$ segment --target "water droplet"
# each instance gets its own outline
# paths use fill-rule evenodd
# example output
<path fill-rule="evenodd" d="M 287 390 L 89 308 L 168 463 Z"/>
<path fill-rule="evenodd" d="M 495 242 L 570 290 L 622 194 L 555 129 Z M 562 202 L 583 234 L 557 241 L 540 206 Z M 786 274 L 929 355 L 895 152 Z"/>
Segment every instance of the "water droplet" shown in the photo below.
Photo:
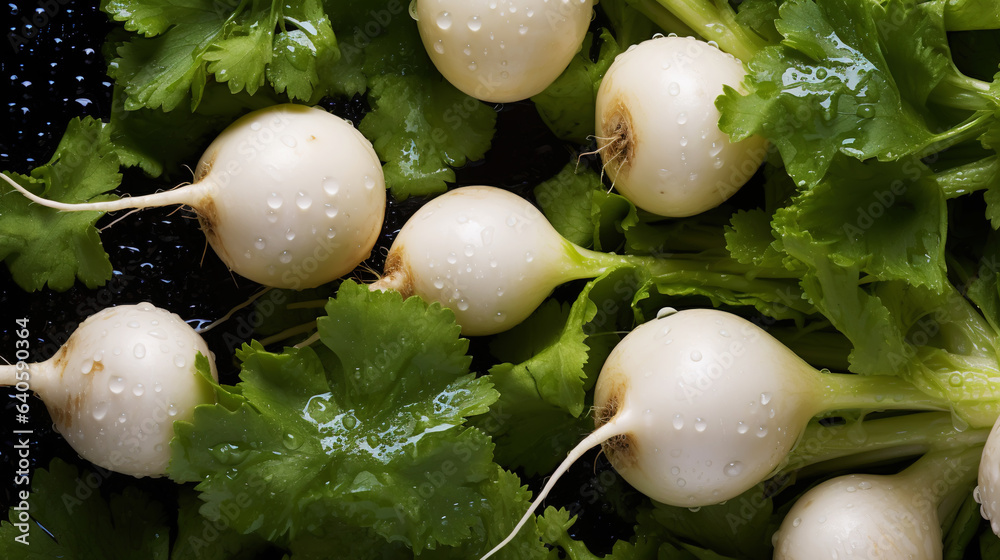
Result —
<path fill-rule="evenodd" d="M 503 323 L 506 319 L 506 315 L 502 312 L 497 312 L 495 316 L 494 317 L 494 321 L 497 323 Z"/>
<path fill-rule="evenodd" d="M 798 527 L 801 523 L 802 522 L 801 518 L 795 517 L 797 518 L 793 519 L 792 524 L 793 527 Z"/>
<path fill-rule="evenodd" d="M 953 373 L 949 378 L 949 384 L 954 387 L 960 387 L 963 383 L 963 379 L 962 375 L 957 373 Z"/>
<path fill-rule="evenodd" d="M 527 34 L 528 30 L 528 29 L 527 25 L 521 24 L 518 29 L 518 33 L 523 36 Z"/>
<path fill-rule="evenodd" d="M 442 30 L 449 30 L 452 24 L 452 20 L 451 16 L 449 12 L 441 12 L 437 17 L 436 22 L 438 26 Z"/>
<path fill-rule="evenodd" d="M 157 381 L 154 385 L 154 392 L 159 393 L 162 391 L 162 385 L 158 382 Z"/>
<path fill-rule="evenodd" d="M 444 54 L 445 50 L 443 43 L 443 40 L 440 39 L 435 42 L 434 46 L 434 50 L 439 54 Z"/>
<path fill-rule="evenodd" d="M 762 405 L 766 405 L 771 401 L 772 397 L 771 393 L 765 392 L 760 394 L 760 402 Z"/>
<path fill-rule="evenodd" d="M 236 444 L 228 443 L 214 446 L 209 448 L 209 454 L 217 461 L 221 464 L 228 466 L 236 465 L 244 461 L 248 455 L 250 451 L 242 449 Z"/>
<path fill-rule="evenodd" d="M 108 386 L 110 391 L 115 394 L 119 394 L 123 391 L 125 387 L 125 383 L 122 377 L 115 377 L 110 381 Z"/>
<path fill-rule="evenodd" d="M 301 210 L 306 210 L 310 208 L 312 204 L 312 200 L 310 196 L 303 192 L 299 192 L 297 197 L 296 204 Z"/>
<path fill-rule="evenodd" d="M 857 107 L 856 115 L 861 118 L 871 118 L 875 116 L 876 112 L 874 105 L 862 104 Z"/>
<path fill-rule="evenodd" d="M 145 391 L 144 385 L 140 383 L 134 386 L 132 391 L 135 396 L 139 397 L 143 395 Z"/>
<path fill-rule="evenodd" d="M 109 403 L 106 401 L 100 401 L 94 408 L 92 413 L 95 420 L 100 421 L 105 417 L 108 411 L 109 407 Z"/>
<path fill-rule="evenodd" d="M 680 91 L 680 85 L 676 82 L 671 82 L 668 86 L 668 92 L 671 96 L 675 96 L 679 95 Z"/>
<path fill-rule="evenodd" d="M 178 411 L 175 405 L 174 404 L 170 404 L 168 408 L 168 415 L 172 417 L 177 415 Z"/>
<path fill-rule="evenodd" d="M 466 257 L 472 257 L 475 253 L 475 248 L 472 244 L 467 244 L 464 249 L 464 253 Z"/>
<path fill-rule="evenodd" d="M 525 253 L 526 262 L 530 262 L 529 263 L 533 261 L 534 257 L 533 252 L 529 251 Z"/>
<path fill-rule="evenodd" d="M 658 310 L 656 318 L 658 319 L 662 319 L 677 313 L 678 312 L 675 308 L 669 307 L 665 307 Z"/>
<path fill-rule="evenodd" d="M 179 368 L 184 368 L 186 364 L 185 358 L 182 355 L 178 354 L 174 356 L 173 361 L 174 365 Z"/>
<path fill-rule="evenodd" d="M 336 237 L 337 233 L 336 229 L 334 228 L 329 228 L 327 231 L 326 236 L 328 239 L 332 239 Z"/>
<path fill-rule="evenodd" d="M 863 481 L 858 483 L 858 488 L 863 490 L 867 490 L 871 488 L 872 486 L 870 482 L 866 481 Z"/>
<path fill-rule="evenodd" d="M 127 419 L 125 412 L 121 413 L 118 419 L 118 424 L 122 424 L 126 423 Z"/>
<path fill-rule="evenodd" d="M 977 484 L 973 492 L 973 497 L 976 503 L 977 503 L 981 504 L 982 502 L 980 490 L 980 488 Z"/>
<path fill-rule="evenodd" d="M 686 481 L 684 479 L 680 478 L 678 478 L 676 483 L 678 487 L 683 487 L 686 485 Z"/>
<path fill-rule="evenodd" d="M 340 186 L 338 181 L 333 179 L 329 179 L 324 181 L 322 185 L 325 193 L 330 196 L 334 196 L 338 194 Z"/>
<path fill-rule="evenodd" d="M 291 450 L 295 450 L 301 447 L 303 442 L 302 438 L 297 438 L 294 434 L 290 433 L 283 434 L 282 442 L 285 448 Z"/>
<path fill-rule="evenodd" d="M 255 248 L 259 250 L 263 250 L 266 246 L 266 241 L 262 238 L 258 238 L 255 242 L 254 244 Z"/>
<path fill-rule="evenodd" d="M 133 348 L 133 354 L 136 358 L 140 359 L 144 358 L 146 354 L 146 350 L 145 346 L 141 343 L 137 343 Z"/>
<path fill-rule="evenodd" d="M 696 350 L 691 352 L 690 359 L 694 362 L 698 362 L 702 360 L 703 356 L 701 352 Z"/>
<path fill-rule="evenodd" d="M 738 461 L 728 463 L 723 470 L 725 475 L 730 477 L 734 477 L 739 476 L 742 472 L 743 468 L 743 464 Z"/>
<path fill-rule="evenodd" d="M 698 432 L 704 432 L 707 428 L 707 423 L 700 418 L 697 418 L 695 424 L 695 430 Z"/>
<path fill-rule="evenodd" d="M 279 261 L 283 264 L 287 264 L 291 262 L 292 260 L 292 256 L 290 252 L 286 250 L 281 253 L 279 257 Z"/>
<path fill-rule="evenodd" d="M 456 264 L 457 262 L 457 255 L 453 252 L 452 251 L 446 259 L 449 264 Z"/>
<path fill-rule="evenodd" d="M 283 204 L 283 199 L 279 194 L 272 192 L 268 197 L 267 201 L 267 205 L 272 209 L 276 210 L 280 208 Z"/>
<path fill-rule="evenodd" d="M 147 334 L 152 337 L 161 340 L 167 340 L 167 335 L 162 331 L 156 329 L 150 330 Z"/>
<path fill-rule="evenodd" d="M 680 471 L 680 468 L 676 466 L 675 466 L 671 468 L 671 474 L 676 475 L 674 476 L 679 475 Z"/>
<path fill-rule="evenodd" d="M 768 433 L 768 428 L 765 426 L 759 426 L 757 433 L 756 432 L 757 437 L 762 438 L 766 437 Z"/>
<path fill-rule="evenodd" d="M 475 32 L 480 30 L 482 26 L 482 22 L 479 16 L 472 16 L 468 21 L 468 27 L 471 31 Z"/>
<path fill-rule="evenodd" d="M 296 147 L 297 143 L 294 137 L 285 134 L 282 138 L 282 143 L 286 145 L 287 147 L 292 148 Z"/>
<path fill-rule="evenodd" d="M 133 320 L 128 322 L 127 325 L 130 328 L 138 328 L 141 324 L 137 321 Z"/>
<path fill-rule="evenodd" d="M 845 489 L 848 493 L 852 493 L 856 492 L 857 488 L 854 486 L 849 486 Z"/>
<path fill-rule="evenodd" d="M 673 419 L 673 425 L 675 429 L 679 430 L 683 428 L 684 422 L 682 415 L 678 414 L 676 414 Z"/>
<path fill-rule="evenodd" d="M 465 311 L 469 309 L 469 304 L 463 299 L 464 300 L 459 300 L 456 306 L 457 306 L 458 310 L 463 311 Z"/>
<path fill-rule="evenodd" d="M 820 80 L 823 80 L 827 78 L 828 74 L 827 70 L 824 68 L 820 68 L 816 70 L 816 78 Z"/>
<path fill-rule="evenodd" d="M 84 361 L 81 367 L 81 373 L 85 375 L 90 373 L 93 369 L 94 365 L 94 360 L 88 360 L 90 359 Z"/>
<path fill-rule="evenodd" d="M 744 434 L 748 432 L 749 428 L 743 421 L 739 422 L 737 428 L 737 432 L 740 434 Z"/>
<path fill-rule="evenodd" d="M 687 114 L 683 112 L 678 115 L 677 120 L 677 124 L 680 125 L 685 125 L 688 120 Z"/>
<path fill-rule="evenodd" d="M 367 175 L 366 175 L 364 179 L 364 185 L 366 189 L 370 190 L 374 188 L 376 184 L 376 183 L 375 179 Z"/>

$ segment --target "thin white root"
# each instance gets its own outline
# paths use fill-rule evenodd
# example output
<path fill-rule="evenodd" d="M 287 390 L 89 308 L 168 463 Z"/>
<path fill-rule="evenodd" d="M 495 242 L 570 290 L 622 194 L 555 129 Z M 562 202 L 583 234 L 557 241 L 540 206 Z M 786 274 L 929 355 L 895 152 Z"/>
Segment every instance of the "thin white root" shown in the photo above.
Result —
<path fill-rule="evenodd" d="M 43 198 L 32 193 L 1 172 L 0 177 L 16 190 L 33 202 L 43 206 L 62 211 L 93 211 L 108 212 L 126 209 L 138 209 L 152 207 L 167 206 L 173 204 L 182 204 L 192 206 L 203 196 L 201 185 L 197 184 L 149 195 L 122 198 L 117 200 L 93 203 L 64 203 Z"/>
<path fill-rule="evenodd" d="M 593 447 L 613 437 L 624 433 L 624 427 L 613 419 L 590 434 L 569 452 L 563 462 L 558 466 L 534 500 L 528 510 L 507 537 L 483 556 L 479 560 L 488 559 L 512 541 L 520 530 L 528 521 L 559 479 L 569 468 L 575 462 L 586 452 Z"/>

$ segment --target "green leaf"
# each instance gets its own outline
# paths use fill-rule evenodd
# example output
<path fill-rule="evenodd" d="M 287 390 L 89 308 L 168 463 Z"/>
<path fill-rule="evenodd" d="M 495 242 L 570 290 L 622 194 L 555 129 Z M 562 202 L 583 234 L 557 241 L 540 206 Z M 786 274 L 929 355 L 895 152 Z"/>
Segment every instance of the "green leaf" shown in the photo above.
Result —
<path fill-rule="evenodd" d="M 782 3 L 776 27 L 785 38 L 779 46 L 764 47 L 749 63 L 748 93 L 745 97 L 731 87 L 718 102 L 722 115 L 720 127 L 738 141 L 755 134 L 765 136 L 777 146 L 791 175 L 799 185 L 814 185 L 823 178 L 838 153 L 860 160 L 875 158 L 888 162 L 913 153 L 937 139 L 935 112 L 928 108 L 928 95 L 952 68 L 939 2 L 916 4 L 914 0 L 888 0 L 884 2 L 789 0 Z"/>
<path fill-rule="evenodd" d="M 621 53 L 623 49 L 608 30 L 604 28 L 599 35 L 600 49 L 596 60 L 592 60 L 590 55 L 595 38 L 594 34 L 588 34 L 579 53 L 574 57 L 564 72 L 541 93 L 531 98 L 543 121 L 559 138 L 582 144 L 587 144 L 595 129 L 596 95 L 605 74 L 617 55 Z"/>
<path fill-rule="evenodd" d="M 327 306 L 328 316 L 318 319 L 324 350 L 290 348 L 279 354 L 266 353 L 258 343 L 243 347 L 238 356 L 243 362 L 240 384 L 234 390 L 218 387 L 227 396 L 217 405 L 197 407 L 192 423 L 177 423 L 170 474 L 177 481 L 197 481 L 205 507 L 227 512 L 239 498 L 245 503 L 229 521 L 235 529 L 272 540 L 286 535 L 291 541 L 308 534 L 323 535 L 328 527 L 342 525 L 369 529 L 389 541 L 401 541 L 417 551 L 459 543 L 470 537 L 470 528 L 489 506 L 483 498 L 481 483 L 492 476 L 492 443 L 479 430 L 462 426 L 465 418 L 486 412 L 498 396 L 487 381 L 468 373 L 467 341 L 461 339 L 453 314 L 437 305 L 428 306 L 415 297 L 404 302 L 398 294 L 375 292 L 347 281 Z"/>
<path fill-rule="evenodd" d="M 359 128 L 372 142 L 376 151 L 383 162 L 386 182 L 394 197 L 400 200 L 413 196 L 422 196 L 446 191 L 447 183 L 455 181 L 454 168 L 482 158 L 490 147 L 497 115 L 492 108 L 462 93 L 441 77 L 422 48 L 413 49 L 421 43 L 415 22 L 408 18 L 394 20 L 385 34 L 373 40 L 365 50 L 364 70 L 370 86 L 368 95 L 373 110 L 362 120 Z"/>
<path fill-rule="evenodd" d="M 592 203 L 594 191 L 602 188 L 599 176 L 594 172 L 586 168 L 580 169 L 575 163 L 569 163 L 554 177 L 538 185 L 534 190 L 535 199 L 548 220 L 562 236 L 573 243 L 585 247 L 593 246 L 594 236 L 594 225 L 592 219 Z"/>
<path fill-rule="evenodd" d="M 263 557 L 270 547 L 268 542 L 255 535 L 238 532 L 229 525 L 228 519 L 235 510 L 219 511 L 209 507 L 205 517 L 198 511 L 202 504 L 197 497 L 197 493 L 184 488 L 178 498 L 178 532 L 170 556 L 171 560 L 250 560 Z"/>
<path fill-rule="evenodd" d="M 183 101 L 189 101 L 192 109 L 199 107 L 207 82 L 226 83 L 231 93 L 245 92 L 252 94 L 268 81 L 277 93 L 285 93 L 292 99 L 310 100 L 324 95 L 318 70 L 324 66 L 336 64 L 340 57 L 331 23 L 318 0 L 285 4 L 256 1 L 243 3 L 232 0 L 187 0 L 183 3 L 147 2 L 136 0 L 106 0 L 102 7 L 114 20 L 125 22 L 125 28 L 143 33 L 146 37 L 135 37 L 118 48 L 117 56 L 109 66 L 109 73 L 127 93 L 125 108 L 130 111 L 146 107 L 171 111 Z"/>
<path fill-rule="evenodd" d="M 497 461 L 507 467 L 523 467 L 529 473 L 548 472 L 594 425 L 587 414 L 587 392 L 593 387 L 602 364 L 619 338 L 616 333 L 621 327 L 630 328 L 633 318 L 631 303 L 636 290 L 646 276 L 644 271 L 623 266 L 589 282 L 568 310 L 555 302 L 544 305 L 516 329 L 498 336 L 492 348 L 504 359 L 521 360 L 518 364 L 506 363 L 491 368 L 490 377 L 501 396 L 488 415 L 475 420 L 475 424 L 492 436 L 497 445 Z"/>
<path fill-rule="evenodd" d="M 27 510 L 30 514 L 26 536 L 20 537 L 28 542 L 14 540 L 24 533 L 13 524 L 21 523 L 19 510 L 11 509 L 8 514 L 9 521 L 0 524 L 0 557 L 26 560 L 49 560 L 53 558 L 72 558 L 76 560 L 167 560 L 170 543 L 170 532 L 163 506 L 147 494 L 131 486 L 105 499 L 99 487 L 111 473 L 107 472 L 82 471 L 55 458 L 46 470 L 35 470 Z M 85 521 L 87 530 L 81 529 Z"/>
<path fill-rule="evenodd" d="M 925 286 L 935 291 L 943 291 L 947 285 L 944 248 L 947 226 L 946 206 L 943 196 L 926 167 L 917 160 L 883 163 L 877 162 L 861 163 L 842 157 L 825 180 L 799 194 L 792 203 L 775 214 L 774 226 L 787 251 L 807 264 L 817 255 L 825 255 L 836 266 L 858 269 L 878 280 L 901 280 L 916 286 Z"/>
<path fill-rule="evenodd" d="M 46 286 L 57 291 L 66 291 L 78 279 L 91 289 L 101 285 L 111 278 L 113 269 L 94 225 L 103 212 L 62 212 L 33 203 L 4 182 L 0 186 L 0 259 L 4 260 L 17 284 L 27 291 L 38 291 Z M 107 133 L 101 121 L 88 118 L 71 120 L 64 135 L 48 163 L 33 170 L 30 175 L 8 174 L 15 182 L 38 195 L 61 202 L 94 202 L 113 199 L 102 194 L 112 190 L 120 183 L 119 160 L 108 148 Z"/>
<path fill-rule="evenodd" d="M 734 259 L 743 264 L 750 264 L 778 268 L 782 266 L 782 256 L 773 246 L 775 240 L 771 227 L 772 216 L 759 209 L 746 211 L 742 210 L 732 215 L 731 226 L 726 228 L 725 236 L 728 250 Z"/>

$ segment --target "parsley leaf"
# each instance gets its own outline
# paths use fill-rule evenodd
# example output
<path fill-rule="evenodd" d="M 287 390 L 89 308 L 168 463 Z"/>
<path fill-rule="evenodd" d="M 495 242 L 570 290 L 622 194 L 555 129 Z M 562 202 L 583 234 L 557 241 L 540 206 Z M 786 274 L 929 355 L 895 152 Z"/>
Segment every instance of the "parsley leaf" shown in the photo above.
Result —
<path fill-rule="evenodd" d="M 416 551 L 462 542 L 489 505 L 482 495 L 482 482 L 489 479 L 493 470 L 491 441 L 479 430 L 462 426 L 465 418 L 486 412 L 497 396 L 487 380 L 468 374 L 467 345 L 450 311 L 414 298 L 403 301 L 398 294 L 374 292 L 346 281 L 318 324 L 324 346 L 318 350 L 289 348 L 279 355 L 267 352 L 257 343 L 245 345 L 238 355 L 243 362 L 241 381 L 235 388 L 217 386 L 220 404 L 197 407 L 192 423 L 177 423 L 170 474 L 177 481 L 198 481 L 202 500 L 224 512 L 242 495 L 247 502 L 229 522 L 237 530 L 256 533 L 268 539 L 323 533 L 333 525 L 369 528 L 386 540 L 404 542 Z"/>
<path fill-rule="evenodd" d="M 77 278 L 90 288 L 102 285 L 111 277 L 113 269 L 94 225 L 103 212 L 61 212 L 33 203 L 3 181 L 0 186 L 0 257 L 5 261 L 15 281 L 24 289 L 30 291 L 40 290 L 46 286 L 57 291 L 68 290 Z M 101 121 L 88 118 L 72 120 L 49 162 L 33 170 L 30 175 L 8 174 L 18 184 L 46 198 L 63 202 L 95 202 L 114 198 L 101 195 L 112 190 L 120 184 L 119 159 L 108 148 L 107 133 Z"/>
<path fill-rule="evenodd" d="M 454 167 L 459 167 L 471 160 L 481 159 L 490 148 L 497 114 L 492 108 L 461 92 L 442 78 L 422 48 L 411 48 L 421 43 L 415 22 L 408 17 L 397 17 L 390 23 L 385 34 L 373 40 L 365 50 L 364 70 L 370 87 L 368 94 L 372 110 L 362 121 L 359 128 L 372 142 L 384 165 L 386 184 L 396 198 L 401 200 L 411 196 L 421 196 L 445 191 L 449 182 L 455 182 Z"/>
<path fill-rule="evenodd" d="M 0 557 L 28 560 L 48 560 L 54 558 L 73 558 L 77 560 L 167 560 L 170 538 L 164 507 L 149 495 L 132 486 L 106 499 L 94 484 L 100 484 L 109 473 L 83 472 L 59 459 L 54 459 L 46 470 L 34 471 L 30 498 L 28 546 L 14 539 L 23 533 L 12 524 L 20 522 L 18 510 L 10 509 L 8 522 L 0 524 Z M 86 520 L 87 530 L 80 530 L 82 518 Z"/>
<path fill-rule="evenodd" d="M 144 34 L 121 45 L 109 67 L 109 72 L 128 93 L 124 106 L 130 111 L 144 107 L 172 110 L 189 97 L 192 109 L 199 105 L 209 79 L 227 84 L 232 93 L 243 91 L 253 95 L 267 80 L 277 93 L 285 93 L 292 99 L 310 100 L 320 82 L 319 72 L 327 65 L 335 64 L 340 57 L 331 23 L 318 0 L 291 3 L 241 2 L 234 0 L 193 0 L 183 3 L 140 0 L 105 0 L 101 8 L 114 19 L 125 23 L 126 29 Z"/>
<path fill-rule="evenodd" d="M 839 0 L 788 0 L 781 5 L 777 28 L 785 38 L 780 45 L 765 47 L 750 61 L 747 82 L 750 92 L 746 97 L 730 87 L 717 102 L 723 115 L 719 126 L 737 141 L 755 134 L 765 136 L 777 146 L 792 177 L 801 185 L 813 185 L 823 178 L 838 153 L 858 159 L 894 160 L 916 151 L 938 139 L 935 112 L 927 106 L 930 93 L 952 69 L 940 2 L 929 2 L 917 5 L 914 0 L 890 0 L 880 3 Z"/>

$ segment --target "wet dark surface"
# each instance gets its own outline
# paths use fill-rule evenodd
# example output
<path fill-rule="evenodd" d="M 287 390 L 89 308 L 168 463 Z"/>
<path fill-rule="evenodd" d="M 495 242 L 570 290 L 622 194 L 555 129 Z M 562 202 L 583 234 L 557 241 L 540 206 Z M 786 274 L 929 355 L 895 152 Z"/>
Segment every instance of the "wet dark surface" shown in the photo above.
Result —
<path fill-rule="evenodd" d="M 26 294 L 11 281 L 8 270 L 0 265 L 0 357 L 13 361 L 16 319 L 27 319 L 32 361 L 48 359 L 83 319 L 106 306 L 147 301 L 175 312 L 196 326 L 214 321 L 255 293 L 260 286 L 231 274 L 208 247 L 191 212 L 165 208 L 132 213 L 100 234 L 115 271 L 113 281 L 93 291 L 78 284 L 68 291 Z M 5 40 L 0 49 L 0 96 L 5 113 L 0 128 L 0 169 L 24 174 L 48 161 L 71 118 L 89 116 L 107 120 L 110 114 L 112 89 L 101 50 L 106 36 L 113 27 L 93 3 L 52 1 L 49 13 L 36 2 L 7 2 L 0 15 Z M 500 107 L 497 138 L 485 161 L 472 163 L 458 172 L 458 185 L 492 184 L 529 196 L 534 185 L 560 171 L 572 148 L 552 137 L 528 102 Z M 0 399 L 0 513 L 12 503 L 17 466 L 14 446 L 23 438 L 28 438 L 30 470 L 46 466 L 54 456 L 85 465 L 53 430 L 42 401 L 29 396 L 30 421 L 23 425 L 16 422 L 17 391 L 2 389 Z M 607 552 L 618 537 L 628 537 L 631 528 L 622 526 L 609 503 L 594 491 L 617 477 L 604 460 L 595 461 L 593 452 L 576 465 L 547 503 L 582 515 L 573 532 L 584 536 L 595 553 Z M 235 383 L 237 370 L 231 342 L 250 321 L 248 308 L 205 336 L 217 360 L 223 382 Z M 403 223 L 424 201 L 415 198 L 397 204 L 390 199 L 381 241 L 366 266 L 379 271 L 386 250 Z M 357 122 L 368 108 L 363 99 L 324 101 L 326 109 Z M 172 502 L 170 481 L 145 481 L 142 486 Z M 128 476 L 112 475 L 104 490 L 118 489 L 133 482 Z M 139 171 L 127 170 L 123 184 L 150 184 Z M 486 356 L 485 344 L 474 340 L 472 353 Z M 102 218 L 97 227 L 106 227 L 123 213 Z M 29 429 L 33 434 L 14 437 L 14 429 Z M 475 365 L 485 368 L 489 360 L 478 359 Z M 536 491 L 543 480 L 530 481 Z"/>

